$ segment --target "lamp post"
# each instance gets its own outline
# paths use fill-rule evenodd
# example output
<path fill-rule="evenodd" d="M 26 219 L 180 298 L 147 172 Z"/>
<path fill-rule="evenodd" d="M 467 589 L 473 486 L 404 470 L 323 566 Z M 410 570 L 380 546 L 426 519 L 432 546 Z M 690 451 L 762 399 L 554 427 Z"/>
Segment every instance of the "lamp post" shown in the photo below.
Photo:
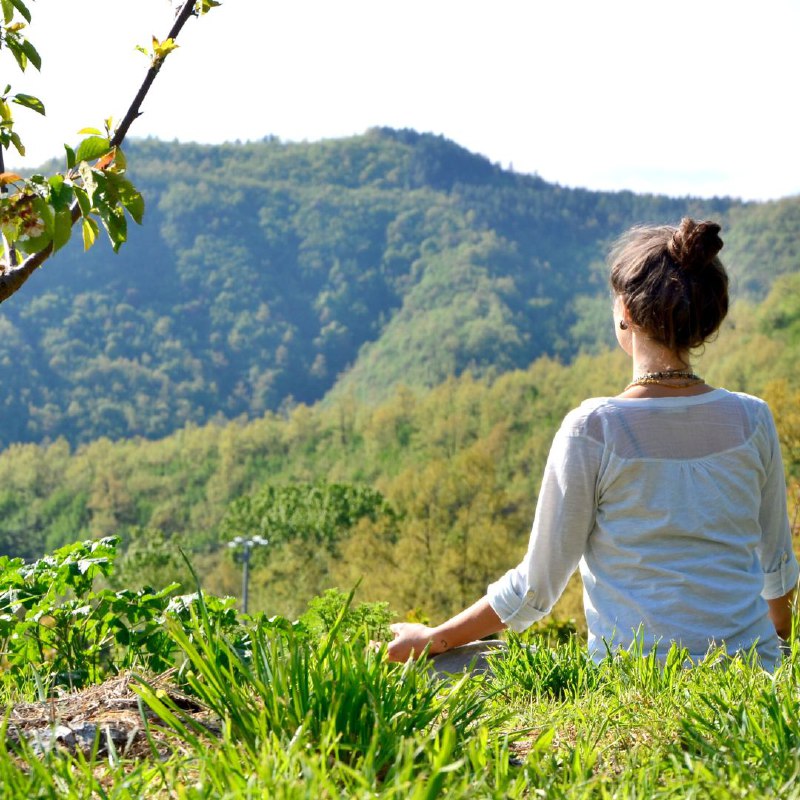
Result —
<path fill-rule="evenodd" d="M 241 557 L 243 566 L 242 595 L 242 613 L 247 615 L 248 609 L 249 577 L 249 567 L 251 551 L 254 546 L 260 545 L 265 546 L 270 542 L 265 538 L 257 535 L 250 537 L 237 536 L 228 543 L 228 547 L 235 549 L 242 548 L 242 553 Z"/>

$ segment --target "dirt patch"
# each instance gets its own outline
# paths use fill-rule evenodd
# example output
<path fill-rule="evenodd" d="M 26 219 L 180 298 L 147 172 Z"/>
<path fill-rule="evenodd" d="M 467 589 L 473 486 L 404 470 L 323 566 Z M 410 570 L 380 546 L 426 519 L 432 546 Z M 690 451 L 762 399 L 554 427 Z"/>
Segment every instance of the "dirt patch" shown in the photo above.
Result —
<path fill-rule="evenodd" d="M 174 685 L 174 669 L 157 676 L 141 678 L 130 673 L 121 674 L 101 684 L 51 698 L 44 702 L 15 704 L 10 708 L 5 734 L 7 742 L 13 745 L 25 740 L 35 753 L 43 754 L 55 748 L 64 748 L 74 752 L 80 749 L 86 756 L 93 752 L 100 754 L 113 752 L 128 758 L 142 758 L 163 757 L 174 750 L 175 739 L 164 724 L 137 695 L 133 687 L 146 681 L 148 685 L 167 696 L 187 715 L 192 717 L 212 734 L 219 734 L 219 724 L 208 711 Z"/>

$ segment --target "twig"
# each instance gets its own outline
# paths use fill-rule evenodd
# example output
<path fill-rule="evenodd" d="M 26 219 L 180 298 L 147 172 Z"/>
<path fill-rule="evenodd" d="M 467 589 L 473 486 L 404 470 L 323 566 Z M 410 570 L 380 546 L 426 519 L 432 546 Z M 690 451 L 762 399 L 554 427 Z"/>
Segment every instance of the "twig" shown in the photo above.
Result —
<path fill-rule="evenodd" d="M 141 114 L 140 107 L 165 59 L 155 59 L 134 99 L 120 124 L 117 128 L 111 141 L 111 147 L 120 146 L 131 125 Z M 194 0 L 186 0 L 177 15 L 173 25 L 166 38 L 175 40 L 185 24 L 189 17 L 193 15 L 195 4 Z"/>
<path fill-rule="evenodd" d="M 20 289 L 34 271 L 52 255 L 54 244 L 50 243 L 42 250 L 27 257 L 19 264 L 15 264 L 15 255 L 10 256 L 9 262 L 4 273 L 0 275 L 0 304 Z M 113 148 L 121 145 L 131 125 L 142 113 L 140 108 L 165 59 L 159 58 L 154 60 L 144 80 L 110 142 Z M 175 40 L 188 19 L 194 14 L 195 0 L 185 0 L 166 38 Z M 71 217 L 73 226 L 80 216 L 80 210 L 76 201 L 71 208 Z M 2 166 L 2 154 L 0 150 L 0 169 Z"/>

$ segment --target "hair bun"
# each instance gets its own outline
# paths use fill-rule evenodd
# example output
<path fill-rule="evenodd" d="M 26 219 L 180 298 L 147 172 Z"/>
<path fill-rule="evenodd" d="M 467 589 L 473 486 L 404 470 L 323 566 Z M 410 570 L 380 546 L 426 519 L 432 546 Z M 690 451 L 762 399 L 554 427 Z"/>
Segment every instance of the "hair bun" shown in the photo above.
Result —
<path fill-rule="evenodd" d="M 721 228 L 719 224 L 709 221 L 705 221 L 698 223 L 688 217 L 683 219 L 673 235 L 668 247 L 670 255 L 681 268 L 687 271 L 701 270 L 712 262 L 724 245 L 719 235 Z"/>

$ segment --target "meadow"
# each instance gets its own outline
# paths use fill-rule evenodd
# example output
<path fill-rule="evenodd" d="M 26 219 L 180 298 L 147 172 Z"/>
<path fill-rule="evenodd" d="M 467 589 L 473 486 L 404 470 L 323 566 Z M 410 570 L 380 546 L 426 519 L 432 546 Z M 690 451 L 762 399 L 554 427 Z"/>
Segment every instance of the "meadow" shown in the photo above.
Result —
<path fill-rule="evenodd" d="M 119 542 L 111 538 L 73 544 L 32 563 L 3 557 L 0 638 L 4 654 L 0 689 L 6 709 L 0 753 L 2 797 L 55 798 L 533 798 L 800 797 L 800 721 L 797 714 L 800 653 L 794 633 L 783 664 L 770 676 L 748 657 L 730 659 L 716 651 L 688 669 L 685 653 L 674 647 L 664 653 L 618 652 L 595 664 L 571 625 L 551 622 L 521 637 L 509 636 L 507 653 L 490 657 L 491 673 L 438 676 L 426 660 L 394 665 L 367 643 L 386 639 L 391 612 L 385 603 L 353 603 L 353 596 L 332 590 L 314 599 L 300 619 L 239 615 L 228 600 L 197 592 L 179 596 L 174 585 L 159 591 L 109 588 Z"/>

